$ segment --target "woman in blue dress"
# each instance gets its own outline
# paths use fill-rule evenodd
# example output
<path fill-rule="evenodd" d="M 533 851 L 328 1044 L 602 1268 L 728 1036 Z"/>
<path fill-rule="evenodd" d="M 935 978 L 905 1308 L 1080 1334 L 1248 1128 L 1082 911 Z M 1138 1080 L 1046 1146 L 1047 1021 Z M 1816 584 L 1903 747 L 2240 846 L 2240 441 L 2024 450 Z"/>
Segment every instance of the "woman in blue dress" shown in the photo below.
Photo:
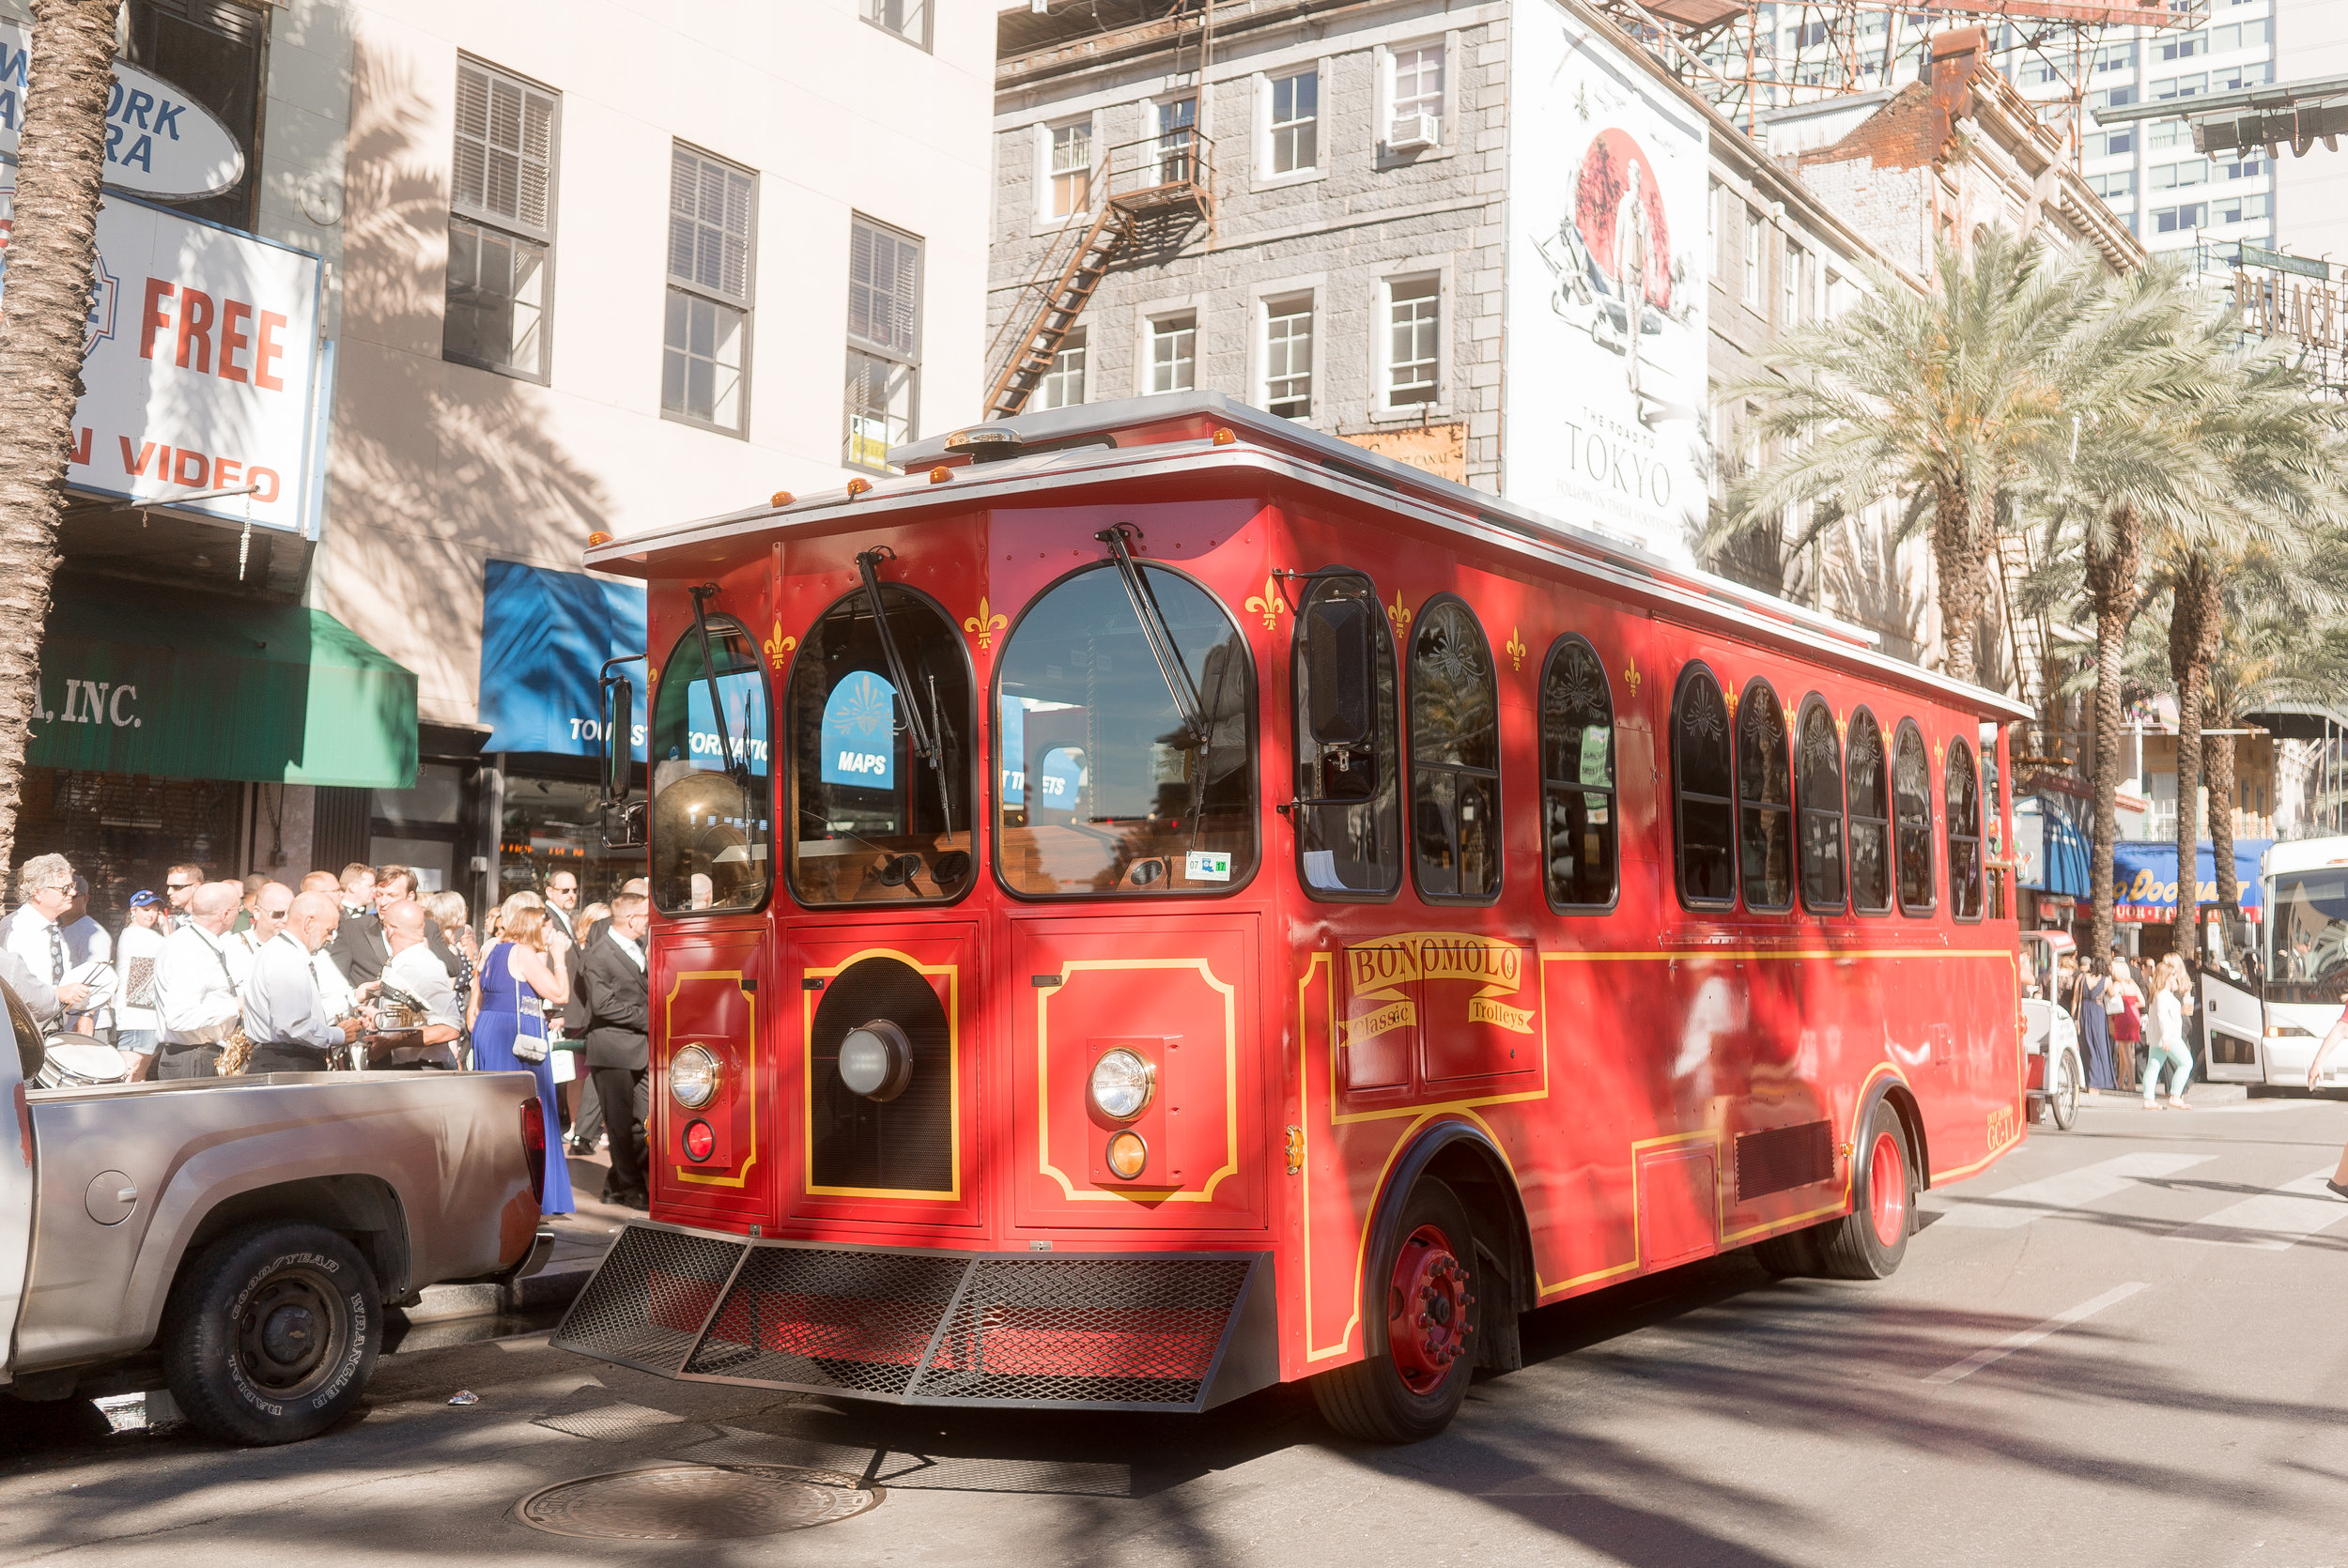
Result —
<path fill-rule="evenodd" d="M 574 1204 L 559 1115 L 545 1009 L 550 1005 L 559 1010 L 568 992 L 564 961 L 569 944 L 559 929 L 547 924 L 543 907 L 518 894 L 501 910 L 501 938 L 483 957 L 474 993 L 473 1066 L 478 1070 L 525 1070 L 535 1076 L 540 1102 L 548 1118 L 542 1212 L 548 1215 L 572 1213 Z M 538 1061 L 526 1063 L 515 1054 L 517 1038 L 539 1041 Z"/>

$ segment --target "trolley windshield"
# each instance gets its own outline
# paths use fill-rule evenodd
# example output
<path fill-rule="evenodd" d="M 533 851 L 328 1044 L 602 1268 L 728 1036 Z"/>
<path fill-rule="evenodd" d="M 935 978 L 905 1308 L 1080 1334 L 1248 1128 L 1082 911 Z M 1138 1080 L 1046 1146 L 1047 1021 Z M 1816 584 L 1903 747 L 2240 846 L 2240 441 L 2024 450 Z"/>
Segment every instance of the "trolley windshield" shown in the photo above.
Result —
<path fill-rule="evenodd" d="M 660 670 L 649 740 L 652 797 L 651 892 L 663 914 L 752 909 L 764 903 L 771 871 L 770 756 L 766 685 L 754 640 L 737 621 L 715 614 L 707 620 L 707 659 L 699 629 L 687 628 Z"/>

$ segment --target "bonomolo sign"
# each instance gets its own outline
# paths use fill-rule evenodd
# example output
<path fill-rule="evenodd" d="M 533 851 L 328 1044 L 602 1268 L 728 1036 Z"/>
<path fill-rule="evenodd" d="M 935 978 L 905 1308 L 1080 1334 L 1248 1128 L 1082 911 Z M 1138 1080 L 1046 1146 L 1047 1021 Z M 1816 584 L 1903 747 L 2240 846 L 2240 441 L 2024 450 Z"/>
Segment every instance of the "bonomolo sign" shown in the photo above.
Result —
<path fill-rule="evenodd" d="M 104 184 L 126 192 L 164 199 L 192 199 L 235 189 L 244 176 L 245 154 L 229 130 L 178 85 L 119 59 L 114 65 L 107 111 Z M 0 20 L 0 161 L 15 161 L 30 70 L 27 32 L 21 26 Z"/>

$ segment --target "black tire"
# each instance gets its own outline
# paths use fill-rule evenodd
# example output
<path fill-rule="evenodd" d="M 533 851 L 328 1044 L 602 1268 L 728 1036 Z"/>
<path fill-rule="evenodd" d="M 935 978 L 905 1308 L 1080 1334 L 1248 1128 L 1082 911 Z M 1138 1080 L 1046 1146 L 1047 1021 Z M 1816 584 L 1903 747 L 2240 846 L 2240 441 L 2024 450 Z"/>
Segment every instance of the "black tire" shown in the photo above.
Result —
<path fill-rule="evenodd" d="M 211 1437 L 247 1446 L 299 1441 L 321 1433 L 357 1406 L 381 1345 L 383 1315 L 379 1288 L 370 1268 L 348 1239 L 314 1224 L 274 1222 L 230 1233 L 213 1241 L 181 1271 L 167 1304 L 162 1329 L 166 1384 L 191 1423 Z"/>
<path fill-rule="evenodd" d="M 2053 1121 L 2058 1130 L 2068 1130 L 2077 1123 L 2084 1076 L 2080 1061 L 2075 1050 L 2065 1049 L 2058 1056 L 2053 1064 L 2047 1099 Z"/>
<path fill-rule="evenodd" d="M 1451 1422 L 1466 1395 L 1475 1360 L 1475 1343 L 1485 1311 L 1479 1300 L 1489 1284 L 1476 1258 L 1471 1220 L 1465 1206 L 1445 1183 L 1429 1176 L 1417 1182 L 1405 1199 L 1391 1235 L 1365 1276 L 1365 1360 L 1312 1378 L 1308 1384 L 1323 1418 L 1340 1434 L 1374 1443 L 1414 1443 L 1437 1436 Z M 1465 1332 L 1448 1334 L 1444 1345 L 1452 1358 L 1439 1375 L 1429 1376 L 1421 1357 L 1395 1351 L 1387 1327 L 1400 1295 L 1394 1285 L 1407 1252 L 1416 1260 L 1431 1255 L 1419 1237 L 1430 1230 L 1447 1240 L 1449 1261 L 1461 1274 L 1431 1288 L 1445 1310 L 1465 1312 Z M 1464 1294 L 1462 1309 L 1448 1305 Z"/>
<path fill-rule="evenodd" d="M 1831 1278 L 1868 1280 L 1887 1278 L 1899 1268 L 1914 1220 L 1914 1160 L 1906 1128 L 1889 1100 L 1877 1099 L 1865 1117 L 1862 1134 L 1853 1145 L 1852 1213 L 1815 1229 L 1821 1273 Z"/>
<path fill-rule="evenodd" d="M 1755 1260 L 1771 1274 L 1781 1278 L 1811 1277 L 1823 1271 L 1817 1246 L 1817 1226 L 1805 1228 L 1768 1238 L 1754 1244 L 1752 1250 Z"/>

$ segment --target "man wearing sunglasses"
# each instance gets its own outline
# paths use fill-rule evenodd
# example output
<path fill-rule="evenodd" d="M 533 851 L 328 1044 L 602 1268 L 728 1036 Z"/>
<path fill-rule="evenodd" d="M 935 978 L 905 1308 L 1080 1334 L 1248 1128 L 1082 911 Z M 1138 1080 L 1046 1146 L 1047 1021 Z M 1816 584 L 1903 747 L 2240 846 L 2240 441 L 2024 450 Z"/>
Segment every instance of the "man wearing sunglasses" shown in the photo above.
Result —
<path fill-rule="evenodd" d="M 237 937 L 255 955 L 285 928 L 294 899 L 293 891 L 282 883 L 267 882 L 253 896 L 249 910 L 250 923 Z"/>
<path fill-rule="evenodd" d="M 189 916 L 189 901 L 196 889 L 205 884 L 205 872 L 201 865 L 182 864 L 171 867 L 167 872 L 164 887 L 167 907 L 162 920 L 166 934 L 188 922 Z"/>

